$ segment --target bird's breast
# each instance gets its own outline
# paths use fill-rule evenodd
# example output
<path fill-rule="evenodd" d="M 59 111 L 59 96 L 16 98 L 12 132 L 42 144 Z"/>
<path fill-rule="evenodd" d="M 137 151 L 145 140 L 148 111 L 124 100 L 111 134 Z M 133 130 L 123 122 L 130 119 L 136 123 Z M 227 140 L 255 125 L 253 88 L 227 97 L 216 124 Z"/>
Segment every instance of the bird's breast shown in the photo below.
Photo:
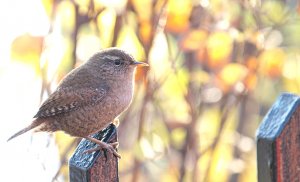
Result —
<path fill-rule="evenodd" d="M 134 86 L 133 82 L 125 82 L 123 86 L 122 85 L 118 88 L 115 89 L 115 91 L 116 99 L 118 100 L 117 104 L 118 102 L 119 111 L 120 113 L 127 109 L 131 102 L 133 97 Z"/>

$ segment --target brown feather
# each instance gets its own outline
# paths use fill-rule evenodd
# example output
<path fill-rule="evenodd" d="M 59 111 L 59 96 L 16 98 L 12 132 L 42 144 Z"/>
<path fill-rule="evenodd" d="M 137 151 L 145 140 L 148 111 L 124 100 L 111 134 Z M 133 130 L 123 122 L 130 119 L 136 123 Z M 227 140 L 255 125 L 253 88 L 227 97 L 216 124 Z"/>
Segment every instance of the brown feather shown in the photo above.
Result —
<path fill-rule="evenodd" d="M 35 119 L 30 125 L 19 131 L 10 137 L 7 141 L 9 141 L 14 138 L 18 136 L 27 132 L 28 131 L 37 127 L 44 122 L 42 119 Z"/>
<path fill-rule="evenodd" d="M 76 90 L 66 89 L 61 89 L 54 92 L 44 103 L 40 108 L 36 115 L 35 114 L 34 118 L 55 116 L 61 114 L 73 111 L 90 104 L 93 104 L 101 100 L 105 95 L 107 91 L 106 88 L 83 88 L 81 89 Z"/>

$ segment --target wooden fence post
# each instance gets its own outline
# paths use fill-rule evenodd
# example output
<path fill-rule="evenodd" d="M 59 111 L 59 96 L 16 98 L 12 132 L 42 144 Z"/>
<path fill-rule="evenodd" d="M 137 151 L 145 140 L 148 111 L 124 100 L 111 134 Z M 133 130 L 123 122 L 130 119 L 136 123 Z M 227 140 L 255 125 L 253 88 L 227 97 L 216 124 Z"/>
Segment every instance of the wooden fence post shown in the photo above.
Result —
<path fill-rule="evenodd" d="M 263 120 L 257 132 L 257 154 L 258 176 L 258 182 L 289 182 L 300 181 L 300 97 L 287 93 L 281 95 L 269 111 Z"/>
<path fill-rule="evenodd" d="M 84 151 L 95 147 L 97 145 L 87 140 L 83 139 L 78 146 L 76 150 L 71 158 L 69 162 L 70 182 L 97 182 L 101 181 L 117 182 L 119 181 L 118 170 L 118 160 L 112 153 L 106 152 L 107 156 L 104 155 L 103 151 L 99 151 L 88 153 L 83 154 Z M 117 130 L 114 124 L 110 124 L 107 128 L 93 135 L 93 137 L 102 141 L 110 143 L 117 141 Z"/>

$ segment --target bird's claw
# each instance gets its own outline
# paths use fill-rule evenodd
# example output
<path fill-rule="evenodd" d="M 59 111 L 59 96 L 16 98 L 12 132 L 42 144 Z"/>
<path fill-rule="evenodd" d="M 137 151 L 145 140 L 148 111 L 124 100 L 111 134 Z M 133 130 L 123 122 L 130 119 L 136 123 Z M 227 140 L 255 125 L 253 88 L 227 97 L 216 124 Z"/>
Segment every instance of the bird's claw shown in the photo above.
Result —
<path fill-rule="evenodd" d="M 100 150 L 104 150 L 104 154 L 107 159 L 107 157 L 106 151 L 107 151 L 111 153 L 117 157 L 117 158 L 121 158 L 121 155 L 117 153 L 116 149 L 119 144 L 118 142 L 111 143 L 99 142 L 101 141 L 97 142 L 98 146 L 94 148 L 90 149 L 87 150 L 82 153 L 89 153 Z"/>

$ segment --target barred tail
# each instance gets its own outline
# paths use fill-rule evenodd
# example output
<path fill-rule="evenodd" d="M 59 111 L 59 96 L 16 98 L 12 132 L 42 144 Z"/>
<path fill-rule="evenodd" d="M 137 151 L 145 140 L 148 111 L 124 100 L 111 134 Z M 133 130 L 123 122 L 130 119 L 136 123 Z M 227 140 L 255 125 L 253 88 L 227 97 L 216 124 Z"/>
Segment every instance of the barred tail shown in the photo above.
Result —
<path fill-rule="evenodd" d="M 19 131 L 10 137 L 7 141 L 7 142 L 16 137 L 20 135 L 25 133 L 30 130 L 37 127 L 38 126 L 42 123 L 42 120 L 38 119 L 36 119 L 31 123 L 33 124 L 31 124 L 27 127 Z"/>

